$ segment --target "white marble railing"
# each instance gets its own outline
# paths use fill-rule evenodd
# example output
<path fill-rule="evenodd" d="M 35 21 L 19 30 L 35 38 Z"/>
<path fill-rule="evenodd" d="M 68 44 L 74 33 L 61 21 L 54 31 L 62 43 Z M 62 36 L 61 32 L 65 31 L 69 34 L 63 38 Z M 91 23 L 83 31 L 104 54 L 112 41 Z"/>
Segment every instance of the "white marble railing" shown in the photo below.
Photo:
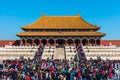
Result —
<path fill-rule="evenodd" d="M 70 49 L 72 48 L 73 49 L 77 48 L 74 46 L 65 46 L 66 50 L 67 48 Z"/>
<path fill-rule="evenodd" d="M 101 57 L 102 60 L 108 60 L 106 59 L 113 60 L 120 60 L 120 57 L 116 57 L 118 56 L 114 57 Z M 94 56 L 92 57 L 88 56 L 90 57 L 86 57 L 88 61 L 91 57 L 93 59 L 97 59 L 96 55 L 94 58 Z"/>
<path fill-rule="evenodd" d="M 66 58 L 66 59 L 71 60 L 71 58 L 74 58 L 77 52 L 76 51 L 76 47 L 74 46 L 65 46 L 65 52 L 67 57 Z"/>
<path fill-rule="evenodd" d="M 116 59 L 114 60 L 120 59 L 120 47 L 114 46 L 83 46 L 83 51 L 84 51 L 87 58 L 87 59 L 90 58 L 90 57 L 95 59 L 95 57 L 96 59 L 98 55 L 99 56 L 104 59 L 111 59 L 109 60 Z"/>
<path fill-rule="evenodd" d="M 108 48 L 113 49 L 118 47 L 116 46 L 84 46 L 82 47 L 83 49 L 88 48 L 96 49 L 100 48 L 101 49 Z"/>
<path fill-rule="evenodd" d="M 116 48 L 114 49 L 84 49 L 84 52 L 120 52 L 120 48 Z"/>
<path fill-rule="evenodd" d="M 17 59 L 21 56 L 24 56 L 26 58 L 31 57 L 29 58 L 33 58 L 35 53 L 38 49 L 38 46 L 6 46 L 4 47 L 0 47 L 0 61 L 8 59 Z"/>
<path fill-rule="evenodd" d="M 0 48 L 13 49 L 30 49 L 34 48 L 37 49 L 39 47 L 37 46 L 6 46 L 4 47 L 0 47 Z"/>
<path fill-rule="evenodd" d="M 38 48 L 38 46 L 7 46 L 3 47 L 0 47 L 0 52 L 36 52 Z"/>

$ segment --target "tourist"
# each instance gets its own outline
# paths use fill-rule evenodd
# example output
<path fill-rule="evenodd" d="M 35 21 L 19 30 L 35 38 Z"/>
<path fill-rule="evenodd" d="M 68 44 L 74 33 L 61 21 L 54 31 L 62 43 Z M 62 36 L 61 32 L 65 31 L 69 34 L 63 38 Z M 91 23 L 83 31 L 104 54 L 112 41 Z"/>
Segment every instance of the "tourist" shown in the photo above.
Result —
<path fill-rule="evenodd" d="M 114 60 L 103 60 L 99 58 L 95 60 L 94 60 L 91 58 L 90 60 L 86 60 L 84 53 L 83 54 L 82 50 L 80 46 L 78 49 L 78 55 L 79 53 L 78 59 L 64 60 L 54 60 L 53 58 L 51 59 L 48 58 L 47 60 L 41 59 L 41 55 L 38 55 L 42 53 L 41 49 L 42 50 L 41 48 L 40 51 L 36 53 L 34 58 L 33 59 L 27 58 L 29 59 L 26 59 L 22 57 L 19 58 L 21 59 L 9 60 L 4 60 L 3 63 L 3 68 L 0 72 L 0 79 L 7 80 L 11 80 L 9 79 L 16 80 L 106 80 L 108 79 L 113 80 L 113 77 L 116 76 L 118 80 L 120 75 L 120 71 L 119 70 L 114 68 L 114 64 L 119 62 L 119 59 L 118 61 Z"/>

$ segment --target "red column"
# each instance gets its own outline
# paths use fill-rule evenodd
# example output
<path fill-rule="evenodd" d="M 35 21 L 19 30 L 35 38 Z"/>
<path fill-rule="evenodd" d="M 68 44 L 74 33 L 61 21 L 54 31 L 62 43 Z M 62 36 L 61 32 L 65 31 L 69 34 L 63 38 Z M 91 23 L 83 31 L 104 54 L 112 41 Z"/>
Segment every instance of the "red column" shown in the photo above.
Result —
<path fill-rule="evenodd" d="M 82 40 L 78 40 L 80 41 L 80 45 L 82 46 Z"/>
<path fill-rule="evenodd" d="M 54 39 L 54 43 L 56 46 L 56 39 Z"/>
<path fill-rule="evenodd" d="M 86 45 L 89 45 L 89 38 L 88 40 L 88 44 Z"/>
<path fill-rule="evenodd" d="M 23 43 L 21 38 L 20 41 L 20 45 L 24 44 Z"/>
<path fill-rule="evenodd" d="M 66 46 L 68 44 L 66 39 L 65 42 Z"/>
<path fill-rule="evenodd" d="M 27 39 L 25 39 L 25 46 L 27 46 Z"/>
<path fill-rule="evenodd" d="M 100 38 L 100 45 L 102 45 L 102 42 Z"/>
<path fill-rule="evenodd" d="M 75 40 L 73 38 L 73 44 L 75 44 Z"/>
<path fill-rule="evenodd" d="M 75 40 L 73 38 L 73 44 L 75 44 Z"/>
<path fill-rule="evenodd" d="M 96 38 L 95 40 L 95 47 L 96 45 Z"/>
<path fill-rule="evenodd" d="M 49 42 L 48 41 L 47 39 L 47 46 Z"/>
<path fill-rule="evenodd" d="M 34 39 L 32 39 L 32 45 L 34 45 Z"/>
<path fill-rule="evenodd" d="M 42 42 L 41 41 L 43 40 L 39 40 L 39 42 L 40 46 Z"/>
<path fill-rule="evenodd" d="M 42 39 L 40 39 L 39 42 L 39 46 L 44 45 L 42 43 Z"/>

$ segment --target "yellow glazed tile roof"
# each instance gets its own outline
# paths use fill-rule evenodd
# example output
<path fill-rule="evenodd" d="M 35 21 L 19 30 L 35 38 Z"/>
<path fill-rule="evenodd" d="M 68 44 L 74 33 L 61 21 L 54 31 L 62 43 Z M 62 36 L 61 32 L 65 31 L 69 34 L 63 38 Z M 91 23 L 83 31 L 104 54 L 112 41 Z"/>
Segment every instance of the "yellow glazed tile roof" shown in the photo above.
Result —
<path fill-rule="evenodd" d="M 19 33 L 16 35 L 21 37 L 22 36 L 83 36 L 81 37 L 86 36 L 104 36 L 105 34 L 98 32 L 22 32 L 20 33 Z"/>
<path fill-rule="evenodd" d="M 46 16 L 42 15 L 37 21 L 29 25 L 21 27 L 23 28 L 21 29 L 99 29 L 100 27 L 93 25 L 89 23 L 84 20 L 79 16 Z"/>

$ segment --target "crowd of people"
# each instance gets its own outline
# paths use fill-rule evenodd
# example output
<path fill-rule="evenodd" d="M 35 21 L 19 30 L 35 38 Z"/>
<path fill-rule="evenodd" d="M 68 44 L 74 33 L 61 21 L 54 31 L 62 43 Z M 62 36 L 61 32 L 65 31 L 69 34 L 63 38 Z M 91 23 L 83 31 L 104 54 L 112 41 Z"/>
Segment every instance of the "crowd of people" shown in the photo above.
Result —
<path fill-rule="evenodd" d="M 20 57 L 20 59 L 10 60 L 4 60 L 2 64 L 2 66 L 0 72 L 0 79 L 5 80 L 109 80 L 107 79 L 112 80 L 114 76 L 118 78 L 116 79 L 119 80 L 119 76 L 120 72 L 116 66 L 115 68 L 115 64 L 120 62 L 119 60 L 115 61 L 116 60 L 102 60 L 99 58 L 95 60 L 92 59 L 88 60 L 85 59 L 85 55 L 82 51 L 82 48 L 80 47 L 77 48 L 78 53 L 75 59 L 67 60 L 63 59 L 65 60 L 54 60 L 53 58 L 45 60 L 41 59 L 42 51 L 43 51 L 43 47 L 40 47 L 38 52 L 35 55 L 33 59 L 27 58 L 29 59 L 24 59 L 24 57 Z"/>

